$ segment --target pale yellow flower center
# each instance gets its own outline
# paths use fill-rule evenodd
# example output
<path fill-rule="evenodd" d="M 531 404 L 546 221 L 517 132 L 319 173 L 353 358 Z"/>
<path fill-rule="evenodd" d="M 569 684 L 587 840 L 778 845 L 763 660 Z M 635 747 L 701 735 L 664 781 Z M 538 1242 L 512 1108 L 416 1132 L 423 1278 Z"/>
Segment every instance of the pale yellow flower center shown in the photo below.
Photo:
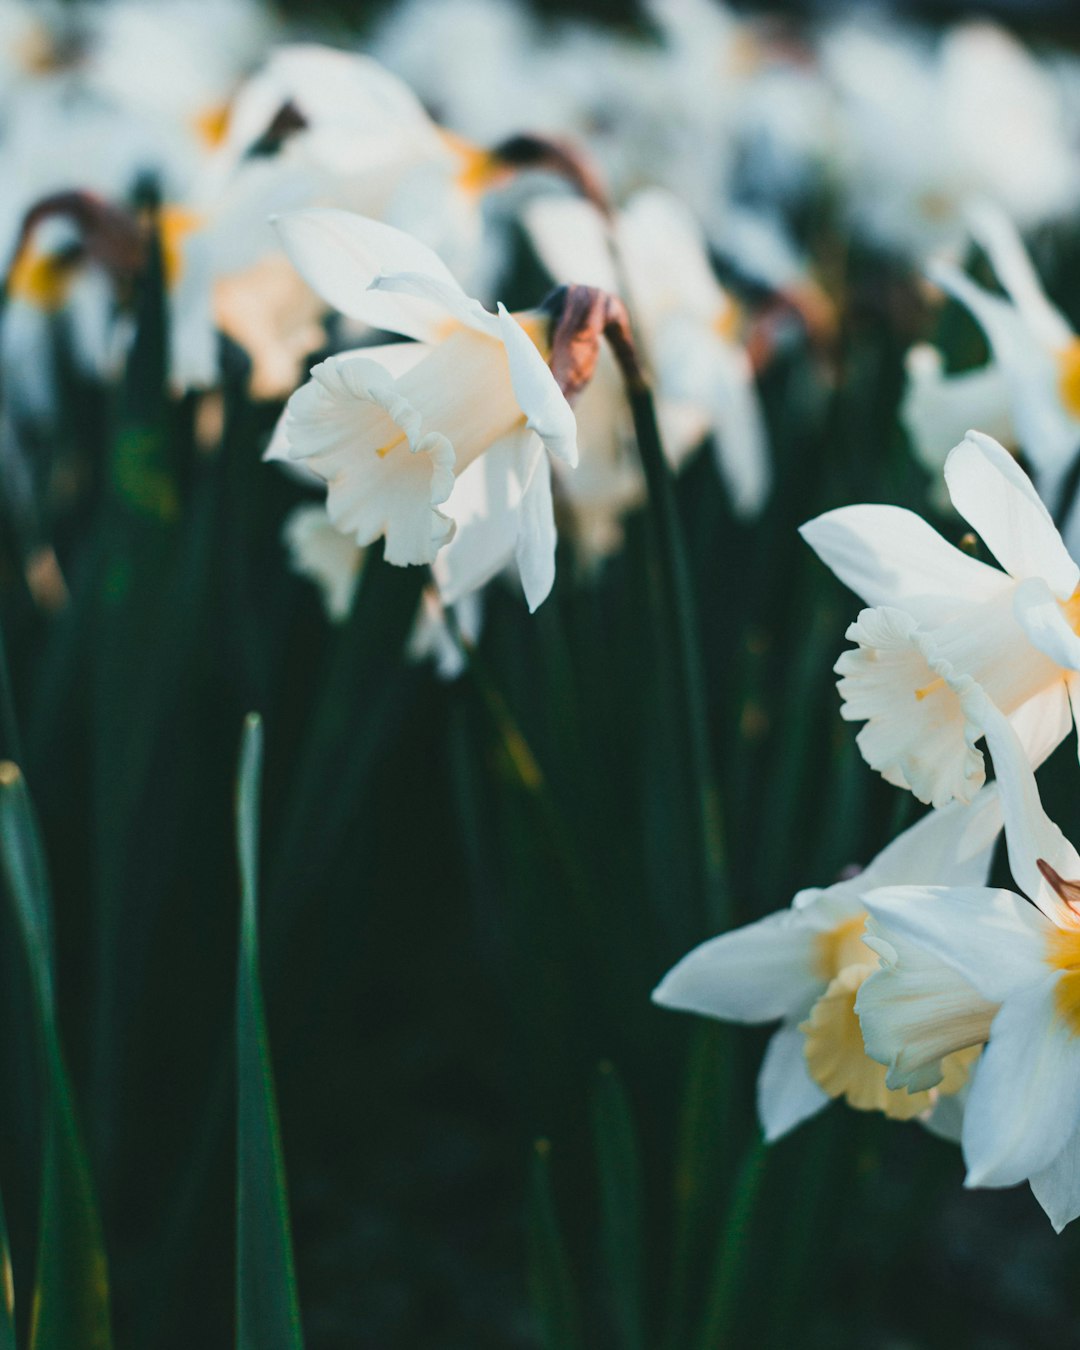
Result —
<path fill-rule="evenodd" d="M 1051 968 L 1063 972 L 1054 988 L 1054 1000 L 1055 1010 L 1059 1018 L 1073 1035 L 1080 1035 L 1080 931 L 1055 928 L 1048 936 L 1046 959 Z"/>
<path fill-rule="evenodd" d="M 478 196 L 497 184 L 501 179 L 509 175 L 509 168 L 489 151 L 475 145 L 466 139 L 444 129 L 440 129 L 439 134 L 444 143 L 458 158 L 459 166 L 455 181 L 459 189 L 469 196 Z"/>
<path fill-rule="evenodd" d="M 66 303 L 74 273 L 71 262 L 67 259 L 39 252 L 29 242 L 21 251 L 8 277 L 8 294 L 12 297 L 46 312 L 56 312 Z"/>
<path fill-rule="evenodd" d="M 953 1053 L 942 1060 L 943 1082 L 932 1090 L 913 1093 L 886 1088 L 887 1067 L 867 1056 L 854 1004 L 861 984 L 878 967 L 878 957 L 861 941 L 867 914 L 860 913 L 815 938 L 814 969 L 829 984 L 802 1025 L 807 1066 L 813 1079 L 831 1097 L 843 1096 L 854 1109 L 881 1111 L 892 1119 L 909 1120 L 932 1108 L 939 1096 L 955 1094 L 964 1084 L 981 1047 L 975 1046 Z"/>
<path fill-rule="evenodd" d="M 982 1047 L 976 1045 L 951 1054 L 942 1061 L 943 1079 L 939 1086 L 928 1091 L 910 1093 L 903 1089 L 891 1090 L 886 1086 L 887 1067 L 867 1056 L 854 1004 L 860 986 L 876 967 L 876 957 L 865 964 L 848 966 L 832 981 L 801 1028 L 805 1037 L 805 1052 L 810 1073 L 819 1086 L 832 1097 L 843 1096 L 854 1109 L 880 1111 L 892 1119 L 908 1120 L 932 1108 L 939 1096 L 955 1094 L 963 1085 Z"/>
<path fill-rule="evenodd" d="M 550 359 L 552 348 L 552 321 L 547 314 L 537 311 L 514 312 L 513 317 L 546 361 Z"/>
<path fill-rule="evenodd" d="M 166 205 L 160 210 L 159 221 L 160 241 L 165 282 L 168 289 L 173 289 L 182 277 L 184 263 L 183 248 L 184 240 L 204 222 L 201 213 L 174 205 Z"/>
<path fill-rule="evenodd" d="M 1058 371 L 1058 391 L 1062 402 L 1068 412 L 1074 416 L 1080 418 L 1080 338 L 1075 338 L 1057 353 Z"/>
<path fill-rule="evenodd" d="M 1073 631 L 1080 635 L 1080 588 L 1079 586 L 1062 606 L 1066 619 Z"/>
<path fill-rule="evenodd" d="M 221 102 L 207 107 L 199 111 L 192 120 L 194 131 L 205 149 L 212 150 L 218 147 L 224 139 L 228 126 L 230 111 L 229 102 Z"/>
<path fill-rule="evenodd" d="M 724 341 L 733 342 L 737 339 L 741 325 L 742 318 L 739 307 L 729 298 L 718 309 L 712 320 L 712 330 Z"/>
<path fill-rule="evenodd" d="M 876 959 L 873 953 L 864 945 L 862 938 L 867 916 L 865 912 L 861 912 L 831 929 L 815 936 L 814 965 L 815 974 L 824 982 L 829 983 L 847 966 L 873 963 Z"/>

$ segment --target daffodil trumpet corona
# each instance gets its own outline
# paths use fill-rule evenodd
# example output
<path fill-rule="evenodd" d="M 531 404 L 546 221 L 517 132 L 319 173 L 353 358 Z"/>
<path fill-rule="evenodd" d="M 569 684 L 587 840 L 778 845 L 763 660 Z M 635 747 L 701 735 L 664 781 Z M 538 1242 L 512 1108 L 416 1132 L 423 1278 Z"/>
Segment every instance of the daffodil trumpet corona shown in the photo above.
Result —
<path fill-rule="evenodd" d="M 879 955 L 865 942 L 866 895 L 903 878 L 948 879 L 957 886 L 984 885 L 1002 820 L 997 788 L 989 784 L 968 807 L 958 803 L 927 815 L 886 847 L 861 873 L 828 886 L 799 891 L 789 907 L 697 946 L 665 976 L 653 994 L 654 1001 L 667 1007 L 743 1023 L 780 1022 L 767 1051 L 758 1080 L 758 1111 L 767 1141 L 775 1140 L 824 1107 L 830 1099 L 842 1097 L 856 1109 L 881 1111 L 895 1119 L 918 1118 L 939 1131 L 950 1133 L 956 1113 L 951 1099 L 965 1087 L 973 1057 L 962 1044 L 935 1080 L 916 1094 L 889 1084 L 885 1068 L 866 1055 L 855 1012 L 858 991 L 878 967 Z"/>
<path fill-rule="evenodd" d="M 807 523 L 800 532 L 816 553 L 867 605 L 846 633 L 855 646 L 836 663 L 844 719 L 865 723 L 856 740 L 865 760 L 891 783 L 936 806 L 971 799 L 985 779 L 980 727 L 965 715 L 964 691 L 973 683 L 981 686 L 1012 723 L 1036 765 L 1068 734 L 1077 697 L 1080 661 L 1080 572 L 1028 477 L 1001 445 L 986 435 L 971 431 L 947 458 L 944 477 L 954 505 L 1002 566 L 998 570 L 948 543 L 915 513 L 882 504 L 838 508 Z"/>
<path fill-rule="evenodd" d="M 871 919 L 866 940 L 882 963 L 861 987 L 855 1003 L 867 1051 L 886 1068 L 889 1088 L 914 1092 L 943 1081 L 944 1066 L 954 1055 L 979 1053 L 964 1110 L 961 1139 L 969 1186 L 1005 1187 L 1026 1180 L 1058 1231 L 1080 1214 L 1080 856 L 1044 811 L 1026 750 L 1009 720 L 974 683 L 964 694 L 965 713 L 984 733 L 998 778 L 1011 872 L 1019 892 L 968 885 L 890 886 L 870 891 L 865 898 Z"/>

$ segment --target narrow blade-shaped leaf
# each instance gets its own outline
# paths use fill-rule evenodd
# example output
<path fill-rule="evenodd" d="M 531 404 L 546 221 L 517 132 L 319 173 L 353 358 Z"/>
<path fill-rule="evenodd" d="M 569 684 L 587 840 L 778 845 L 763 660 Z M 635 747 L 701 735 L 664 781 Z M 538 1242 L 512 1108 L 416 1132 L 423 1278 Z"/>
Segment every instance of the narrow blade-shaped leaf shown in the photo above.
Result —
<path fill-rule="evenodd" d="M 535 1148 L 530 1176 L 528 1225 L 529 1237 L 529 1286 L 539 1344 L 546 1350 L 580 1350 L 583 1345 L 578 1304 L 568 1255 L 558 1219 L 550 1176 L 550 1144 L 545 1140 L 539 1140 Z"/>
<path fill-rule="evenodd" d="M 299 1350 L 303 1345 L 287 1201 L 284 1166 L 259 972 L 257 889 L 262 738 L 261 720 L 254 713 L 246 719 L 240 762 L 237 805 L 238 854 L 241 883 L 241 908 L 237 1000 L 238 1129 L 237 1138 L 237 1350 Z"/>
<path fill-rule="evenodd" d="M 626 1350 L 643 1350 L 646 1343 L 642 1301 L 644 1282 L 641 1163 L 631 1108 L 624 1086 L 611 1063 L 601 1064 L 591 1106 L 600 1185 L 602 1240 L 615 1321 L 619 1332 L 619 1344 Z"/>
<path fill-rule="evenodd" d="M 31 976 L 36 1028 L 42 1057 L 45 1135 L 37 1269 L 30 1337 L 30 1350 L 107 1350 L 111 1345 L 107 1267 L 88 1158 L 80 1129 L 59 1038 L 53 988 L 50 897 L 43 852 L 24 778 L 14 763 L 0 763 L 0 854 Z"/>

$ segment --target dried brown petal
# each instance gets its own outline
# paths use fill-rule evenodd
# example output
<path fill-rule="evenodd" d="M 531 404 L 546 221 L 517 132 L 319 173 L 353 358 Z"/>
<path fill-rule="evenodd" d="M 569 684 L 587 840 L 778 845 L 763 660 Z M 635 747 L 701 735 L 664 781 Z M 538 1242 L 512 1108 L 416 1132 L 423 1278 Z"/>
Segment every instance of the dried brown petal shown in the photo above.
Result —
<path fill-rule="evenodd" d="M 552 314 L 554 324 L 549 365 L 565 397 L 570 401 L 587 385 L 594 373 L 602 340 L 606 339 L 628 382 L 640 387 L 643 381 L 625 305 L 618 297 L 597 288 L 578 285 L 558 288 L 545 303 L 545 308 Z"/>

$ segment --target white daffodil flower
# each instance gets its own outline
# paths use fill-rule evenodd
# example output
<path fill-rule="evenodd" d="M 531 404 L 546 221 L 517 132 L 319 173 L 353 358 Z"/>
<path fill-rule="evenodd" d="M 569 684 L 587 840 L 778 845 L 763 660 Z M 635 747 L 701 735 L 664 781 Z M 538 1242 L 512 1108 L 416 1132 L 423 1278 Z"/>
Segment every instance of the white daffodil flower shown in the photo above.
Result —
<path fill-rule="evenodd" d="M 1033 468 L 1041 494 L 1057 515 L 1065 504 L 1060 500 L 1065 477 L 1080 452 L 1080 340 L 1059 310 L 1049 300 L 1014 225 L 1004 213 L 984 203 L 969 213 L 970 232 L 989 258 L 1007 297 L 990 293 L 957 268 L 941 262 L 927 268 L 930 277 L 968 309 L 985 334 L 993 355 L 991 365 L 978 372 L 949 377 L 951 397 L 976 395 L 981 406 L 971 408 L 983 417 L 968 424 L 993 427 L 1006 419 Z M 999 402 L 992 405 L 996 381 Z"/>
<path fill-rule="evenodd" d="M 905 359 L 906 382 L 899 414 L 915 456 L 934 477 L 934 495 L 939 509 L 947 509 L 948 500 L 941 474 L 948 454 L 970 427 L 977 427 L 1010 449 L 1017 441 L 1009 406 L 1008 387 L 1001 368 L 995 363 L 953 374 L 946 373 L 941 352 L 929 343 L 919 343 L 909 349 Z"/>
<path fill-rule="evenodd" d="M 146 125 L 167 150 L 173 177 L 168 190 L 177 191 L 197 174 L 207 155 L 217 147 L 227 125 L 229 104 L 237 86 L 272 43 L 277 25 L 270 9 L 254 0 L 215 0 L 213 7 L 196 0 L 114 0 L 83 9 L 81 17 L 86 29 L 81 78 L 95 95 L 123 109 L 131 121 Z"/>
<path fill-rule="evenodd" d="M 951 546 L 916 514 L 892 506 L 862 505 L 832 510 L 801 527 L 802 536 L 838 577 L 868 605 L 845 635 L 858 645 L 841 656 L 835 667 L 845 720 L 866 722 L 856 739 L 865 760 L 892 784 L 909 789 L 921 800 L 940 807 L 953 798 L 969 801 L 985 779 L 983 755 L 976 747 L 982 729 L 965 715 L 963 693 L 973 681 L 981 685 L 1017 728 L 1037 764 L 1067 735 L 1080 665 L 1080 572 L 1028 478 L 1003 448 L 987 436 L 972 431 L 949 455 L 944 474 L 954 507 L 978 533 L 1004 570 L 996 570 Z"/>
<path fill-rule="evenodd" d="M 300 273 L 322 298 L 351 318 L 415 340 L 411 343 L 360 349 L 335 356 L 315 367 L 310 380 L 289 400 L 284 423 L 285 454 L 327 480 L 330 520 L 364 547 L 383 535 L 387 560 L 398 565 L 432 563 L 459 530 L 444 565 L 457 576 L 445 598 L 455 600 L 503 566 L 506 537 L 511 537 L 527 600 L 534 609 L 546 595 L 553 580 L 555 536 L 547 452 L 572 464 L 577 458 L 575 420 L 538 346 L 546 341 L 547 317 L 492 314 L 466 295 L 439 259 L 421 243 L 387 226 L 336 210 L 298 212 L 277 222 L 283 244 Z M 484 509 L 472 516 L 473 493 L 463 482 L 471 469 Z M 454 495 L 469 498 L 459 519 Z"/>
<path fill-rule="evenodd" d="M 946 1066 L 945 1079 L 919 1095 L 887 1087 L 885 1068 L 865 1055 L 854 1009 L 857 991 L 877 966 L 877 955 L 864 944 L 865 893 L 908 877 L 947 879 L 954 885 L 984 885 L 1002 818 L 996 790 L 991 784 L 970 807 L 957 804 L 929 814 L 887 846 L 860 875 L 825 888 L 799 891 L 790 908 L 701 944 L 667 974 L 652 996 L 665 1006 L 744 1023 L 782 1022 L 769 1046 L 758 1080 L 758 1110 L 767 1141 L 773 1141 L 841 1095 L 856 1109 L 880 1110 L 897 1120 L 928 1116 L 940 1098 L 958 1092 L 966 1081 L 971 1055 L 955 1056 Z"/>
<path fill-rule="evenodd" d="M 977 685 L 966 693 L 967 715 L 982 727 L 997 771 L 1012 876 L 1023 893 L 964 886 L 901 886 L 867 892 L 865 901 L 872 918 L 868 943 L 882 955 L 882 967 L 865 982 L 856 1001 L 868 1051 L 889 1068 L 888 1084 L 921 1090 L 940 1079 L 942 1061 L 986 1043 L 975 1069 L 965 1107 L 961 1139 L 969 1186 L 1004 1187 L 1027 1180 L 1058 1232 L 1080 1213 L 1080 855 L 1043 810 L 1028 757 L 1009 722 Z M 942 964 L 952 973 L 942 979 Z"/>
<path fill-rule="evenodd" d="M 767 440 L 750 358 L 738 338 L 740 319 L 737 307 L 715 278 L 701 231 L 680 201 L 661 189 L 638 192 L 609 227 L 595 207 L 580 199 L 551 196 L 535 199 L 526 210 L 528 234 L 547 270 L 557 282 L 595 285 L 612 293 L 626 292 L 646 359 L 654 375 L 666 452 L 675 468 L 711 431 L 719 470 L 736 510 L 744 516 L 756 516 L 765 502 L 770 480 Z M 597 455 L 608 462 L 618 457 L 610 448 L 623 432 L 618 423 L 608 428 L 608 442 Z"/>
<path fill-rule="evenodd" d="M 304 204 L 334 205 L 389 223 L 423 240 L 459 275 L 471 280 L 478 265 L 482 230 L 481 203 L 484 192 L 509 176 L 508 168 L 492 154 L 436 125 L 410 87 L 370 57 L 312 44 L 278 47 L 262 70 L 247 82 L 233 102 L 222 146 L 208 170 L 203 190 L 212 198 L 244 164 L 253 149 L 282 126 L 275 158 L 283 172 L 313 175 L 322 181 L 321 195 Z"/>
<path fill-rule="evenodd" d="M 859 21 L 838 25 L 821 42 L 818 54 L 839 101 L 836 127 L 843 135 L 840 159 L 854 222 L 876 241 L 918 258 L 963 246 L 966 208 L 975 200 L 994 200 L 1025 226 L 1066 215 L 1080 196 L 1080 176 L 1070 142 L 1063 101 L 1049 74 L 1024 45 L 1002 28 L 983 20 L 955 25 L 932 43 L 921 32 Z"/>

